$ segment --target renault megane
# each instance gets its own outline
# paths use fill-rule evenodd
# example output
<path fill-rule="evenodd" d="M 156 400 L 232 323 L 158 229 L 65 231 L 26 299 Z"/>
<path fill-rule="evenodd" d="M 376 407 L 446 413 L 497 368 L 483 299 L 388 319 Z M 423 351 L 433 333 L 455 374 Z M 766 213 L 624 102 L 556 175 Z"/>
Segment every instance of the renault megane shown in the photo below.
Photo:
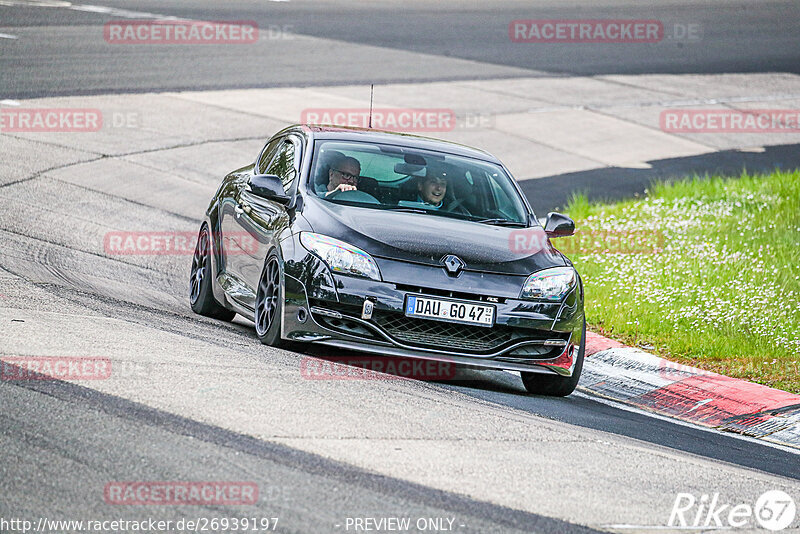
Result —
<path fill-rule="evenodd" d="M 229 321 L 238 313 L 254 321 L 257 336 L 265 345 L 280 346 L 293 342 L 310 343 L 389 356 L 421 358 L 519 372 L 530 393 L 563 396 L 575 390 L 582 367 L 586 339 L 582 280 L 570 261 L 552 245 L 551 238 L 573 234 L 575 224 L 566 216 L 551 212 L 542 227 L 514 179 L 500 161 L 486 152 L 439 140 L 366 129 L 298 125 L 282 130 L 268 141 L 253 162 L 226 176 L 205 213 L 192 263 L 190 303 L 196 313 Z"/>

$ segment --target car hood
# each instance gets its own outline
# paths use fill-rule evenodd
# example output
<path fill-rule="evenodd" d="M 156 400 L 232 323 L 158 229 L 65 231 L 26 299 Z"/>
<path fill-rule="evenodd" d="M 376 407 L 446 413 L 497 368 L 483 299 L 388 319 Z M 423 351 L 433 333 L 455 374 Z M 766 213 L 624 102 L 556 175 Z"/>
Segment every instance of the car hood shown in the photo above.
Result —
<path fill-rule="evenodd" d="M 304 208 L 303 215 L 316 233 L 324 234 L 356 246 L 376 257 L 441 267 L 443 258 L 450 254 L 458 256 L 466 264 L 464 270 L 519 275 L 528 275 L 543 269 L 568 265 L 563 256 L 553 248 L 541 227 L 515 228 L 487 225 L 440 216 L 392 211 L 343 205 L 312 198 Z"/>

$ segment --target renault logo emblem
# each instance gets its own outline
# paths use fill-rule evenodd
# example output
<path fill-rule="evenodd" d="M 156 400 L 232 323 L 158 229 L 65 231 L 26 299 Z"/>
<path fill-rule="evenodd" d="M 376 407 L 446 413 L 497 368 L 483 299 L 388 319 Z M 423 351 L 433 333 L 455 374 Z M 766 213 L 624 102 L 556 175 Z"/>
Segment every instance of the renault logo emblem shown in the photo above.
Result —
<path fill-rule="evenodd" d="M 442 262 L 448 274 L 452 276 L 457 276 L 462 271 L 465 266 L 465 264 L 461 259 L 454 255 L 448 255 L 443 258 Z"/>

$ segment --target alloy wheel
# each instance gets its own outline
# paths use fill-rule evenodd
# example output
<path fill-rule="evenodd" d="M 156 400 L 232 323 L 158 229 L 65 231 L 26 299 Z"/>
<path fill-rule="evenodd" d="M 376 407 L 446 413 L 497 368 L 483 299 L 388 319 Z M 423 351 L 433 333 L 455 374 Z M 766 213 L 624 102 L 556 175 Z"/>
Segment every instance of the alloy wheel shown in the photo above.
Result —
<path fill-rule="evenodd" d="M 280 269 L 276 258 L 272 258 L 268 263 L 260 282 L 258 290 L 256 306 L 256 325 L 258 336 L 265 336 L 274 322 L 277 311 L 278 301 L 280 294 Z"/>
<path fill-rule="evenodd" d="M 190 278 L 190 300 L 192 304 L 196 303 L 200 295 L 201 285 L 207 269 L 208 259 L 209 238 L 207 229 L 204 228 L 199 235 L 193 257 Z"/>

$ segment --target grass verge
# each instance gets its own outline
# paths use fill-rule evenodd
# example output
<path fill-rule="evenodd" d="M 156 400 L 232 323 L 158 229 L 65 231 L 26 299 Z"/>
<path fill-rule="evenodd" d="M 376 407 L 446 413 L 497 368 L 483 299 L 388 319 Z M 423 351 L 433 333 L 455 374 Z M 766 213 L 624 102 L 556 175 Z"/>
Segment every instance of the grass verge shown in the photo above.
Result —
<path fill-rule="evenodd" d="M 554 244 L 572 258 L 585 283 L 587 319 L 592 329 L 678 362 L 800 394 L 800 172 L 776 172 L 771 174 L 743 175 L 739 178 L 699 177 L 654 186 L 645 199 L 609 204 L 589 203 L 583 195 L 574 197 L 565 211 L 576 220 L 577 232 L 574 237 L 560 239 Z"/>

